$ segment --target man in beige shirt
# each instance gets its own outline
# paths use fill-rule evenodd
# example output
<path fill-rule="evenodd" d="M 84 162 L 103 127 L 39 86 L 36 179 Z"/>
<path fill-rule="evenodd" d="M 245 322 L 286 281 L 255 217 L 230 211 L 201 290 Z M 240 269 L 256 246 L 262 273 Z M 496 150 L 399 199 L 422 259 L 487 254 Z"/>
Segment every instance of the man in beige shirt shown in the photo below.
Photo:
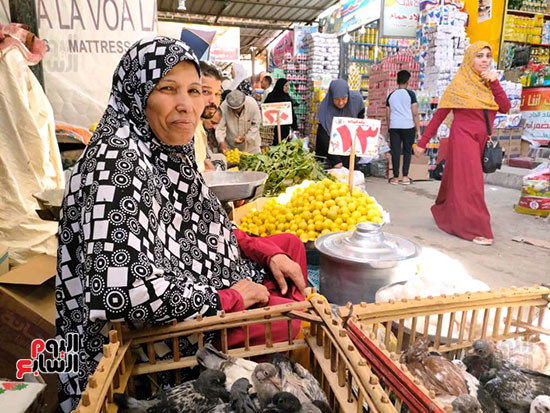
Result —
<path fill-rule="evenodd" d="M 195 133 L 194 140 L 196 161 L 199 172 L 207 171 L 211 171 L 215 169 L 209 158 L 211 154 L 208 148 L 207 134 L 203 125 L 204 120 L 212 119 L 219 108 L 222 90 L 221 84 L 222 80 L 219 70 L 213 65 L 207 62 L 200 61 L 201 77 L 202 93 L 205 103 L 205 107 Z"/>
<path fill-rule="evenodd" d="M 221 106 L 221 110 L 223 115 L 222 120 L 216 130 L 216 136 L 222 152 L 232 149 L 237 148 L 243 151 L 255 154 L 260 152 L 261 139 L 259 129 L 261 122 L 261 114 L 257 102 L 251 97 L 246 95 L 237 89 L 228 94 L 226 99 Z"/>

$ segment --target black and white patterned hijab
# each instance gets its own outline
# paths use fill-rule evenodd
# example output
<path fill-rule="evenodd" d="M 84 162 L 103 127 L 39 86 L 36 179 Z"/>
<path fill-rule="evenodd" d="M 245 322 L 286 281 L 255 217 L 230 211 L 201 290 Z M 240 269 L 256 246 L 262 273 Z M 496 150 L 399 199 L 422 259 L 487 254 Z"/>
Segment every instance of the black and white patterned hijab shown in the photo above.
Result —
<path fill-rule="evenodd" d="M 156 83 L 181 61 L 192 62 L 199 72 L 199 61 L 184 42 L 164 37 L 155 37 L 137 42 L 126 52 L 114 73 L 113 84 L 108 106 L 86 150 L 74 168 L 66 190 L 60 227 L 56 284 L 57 336 L 60 340 L 74 331 L 82 338 L 78 373 L 60 374 L 60 406 L 63 411 L 69 411 L 75 407 L 101 356 L 111 321 L 124 321 L 134 325 L 146 322 L 159 323 L 217 314 L 221 309 L 217 290 L 228 288 L 241 279 L 250 279 L 262 283 L 263 271 L 250 261 L 242 257 L 228 217 L 217 199 L 207 187 L 197 169 L 192 140 L 188 145 L 172 146 L 163 144 L 152 132 L 145 115 L 147 100 Z M 181 355 L 192 355 L 196 350 L 196 342 L 180 340 Z"/>

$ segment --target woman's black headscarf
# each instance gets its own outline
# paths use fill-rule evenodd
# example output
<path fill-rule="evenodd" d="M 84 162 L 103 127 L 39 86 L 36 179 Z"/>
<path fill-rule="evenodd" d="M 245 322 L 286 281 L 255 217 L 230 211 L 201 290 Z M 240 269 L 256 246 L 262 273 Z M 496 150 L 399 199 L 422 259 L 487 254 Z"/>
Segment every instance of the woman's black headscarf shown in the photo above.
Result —
<path fill-rule="evenodd" d="M 284 86 L 288 83 L 288 79 L 282 78 L 278 79 L 272 91 L 267 96 L 264 103 L 287 102 L 291 102 L 294 104 L 293 100 L 289 94 L 284 92 Z"/>

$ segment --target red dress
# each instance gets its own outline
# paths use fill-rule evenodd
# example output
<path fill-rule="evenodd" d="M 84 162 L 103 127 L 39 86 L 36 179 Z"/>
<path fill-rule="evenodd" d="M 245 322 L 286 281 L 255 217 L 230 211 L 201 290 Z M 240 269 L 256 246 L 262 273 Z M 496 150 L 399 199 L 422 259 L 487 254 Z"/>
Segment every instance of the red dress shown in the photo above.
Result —
<path fill-rule="evenodd" d="M 307 286 L 307 267 L 305 249 L 303 244 L 299 238 L 292 234 L 281 234 L 265 237 L 252 237 L 237 229 L 234 232 L 242 252 L 247 257 L 257 263 L 267 267 L 271 258 L 277 254 L 285 254 L 300 265 Z M 268 306 L 276 305 L 305 300 L 291 280 L 287 279 L 288 292 L 283 296 L 276 281 L 271 276 L 267 276 L 263 283 L 267 288 L 270 294 Z M 221 308 L 227 312 L 235 312 L 244 310 L 244 303 L 240 293 L 233 289 L 225 289 L 217 291 L 221 301 Z M 274 342 L 280 342 L 288 340 L 288 326 L 286 321 L 272 322 L 272 337 Z M 261 325 L 251 325 L 249 329 L 250 346 L 265 344 L 265 327 Z M 235 328 L 228 331 L 228 348 L 244 345 L 244 328 Z M 293 328 L 293 336 L 296 337 L 299 331 L 301 323 L 298 319 L 292 322 Z"/>
<path fill-rule="evenodd" d="M 467 240 L 472 240 L 477 237 L 484 237 L 493 240 L 493 235 L 490 224 L 490 215 L 484 199 L 484 179 L 481 161 L 483 150 L 488 138 L 482 109 L 453 109 L 454 117 L 451 127 L 443 177 L 437 198 L 431 210 L 437 225 L 441 230 Z M 418 144 L 419 148 L 425 148 L 428 142 L 436 133 L 438 128 L 452 109 L 445 109 L 438 109 Z M 490 83 L 491 90 L 499 107 L 499 112 L 506 113 L 510 108 L 510 103 L 499 82 L 495 81 Z M 497 111 L 488 110 L 490 124 L 492 125 Z"/>

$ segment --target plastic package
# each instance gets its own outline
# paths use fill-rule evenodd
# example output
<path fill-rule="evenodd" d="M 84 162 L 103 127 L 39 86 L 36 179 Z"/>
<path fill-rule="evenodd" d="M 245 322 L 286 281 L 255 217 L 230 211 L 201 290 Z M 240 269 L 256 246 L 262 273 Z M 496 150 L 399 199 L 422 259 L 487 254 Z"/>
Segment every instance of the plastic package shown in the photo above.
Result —
<path fill-rule="evenodd" d="M 550 213 L 550 162 L 545 162 L 540 165 L 523 178 L 523 184 L 520 199 L 518 203 L 515 207 L 515 212 L 526 214 L 547 217 Z"/>

